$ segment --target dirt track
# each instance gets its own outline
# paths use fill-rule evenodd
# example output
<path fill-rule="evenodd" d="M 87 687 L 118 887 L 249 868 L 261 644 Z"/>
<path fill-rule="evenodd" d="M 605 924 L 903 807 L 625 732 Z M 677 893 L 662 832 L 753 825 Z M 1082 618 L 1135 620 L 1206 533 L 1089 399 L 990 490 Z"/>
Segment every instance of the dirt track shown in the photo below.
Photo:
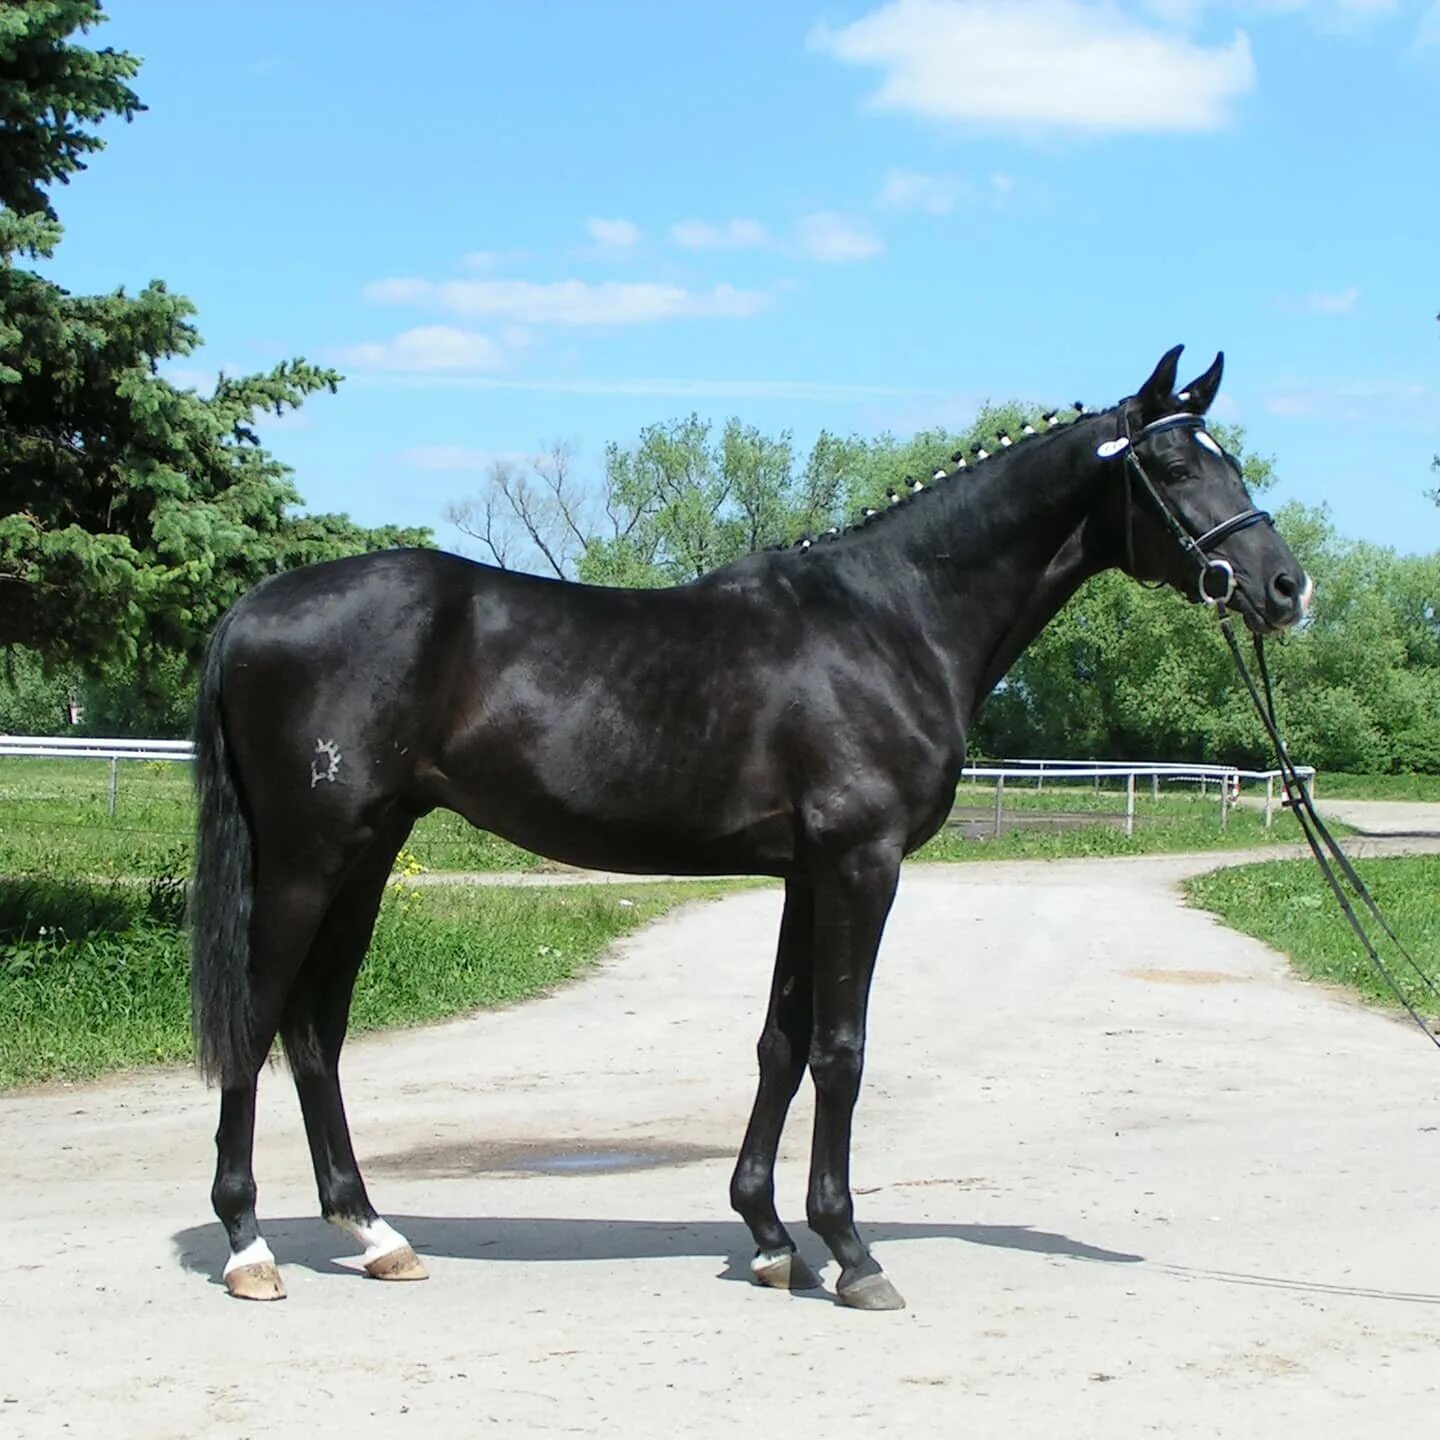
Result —
<path fill-rule="evenodd" d="M 0 1099 L 0 1204 L 9 1249 L 0 1291 L 0 1434 L 164 1437 L 424 1434 L 755 1435 L 1272 1436 L 1432 1436 L 1440 1408 L 1440 1057 L 1411 1029 L 1287 976 L 1280 958 L 1180 905 L 1172 882 L 1221 858 L 910 868 L 882 955 L 854 1156 L 860 1222 L 911 1308 L 876 1316 L 747 1284 L 748 1239 L 725 1205 L 731 1153 L 743 1129 L 779 899 L 767 890 L 688 910 L 622 945 L 596 976 L 540 1003 L 417 1032 L 356 1042 L 346 1054 L 349 1105 L 375 1200 L 429 1259 L 428 1284 L 382 1286 L 348 1269 L 349 1242 L 318 1223 L 298 1114 L 283 1071 L 264 1078 L 258 1154 L 262 1216 L 291 1292 L 278 1306 L 231 1302 L 215 1282 L 224 1246 L 207 1208 L 214 1100 L 186 1073 Z M 798 1106 L 781 1159 L 781 1204 L 815 1264 L 823 1254 L 801 1228 L 808 1107 Z"/>

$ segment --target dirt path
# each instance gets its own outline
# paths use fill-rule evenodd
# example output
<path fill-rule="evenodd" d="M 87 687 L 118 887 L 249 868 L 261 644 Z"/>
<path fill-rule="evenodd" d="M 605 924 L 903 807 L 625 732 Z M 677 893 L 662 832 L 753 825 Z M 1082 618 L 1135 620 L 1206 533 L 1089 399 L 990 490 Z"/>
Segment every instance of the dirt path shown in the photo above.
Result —
<path fill-rule="evenodd" d="M 544 1001 L 427 1030 L 357 1041 L 347 1052 L 348 1101 L 374 1197 L 429 1259 L 428 1284 L 383 1286 L 352 1272 L 347 1241 L 319 1224 L 297 1110 L 283 1071 L 264 1077 L 258 1153 L 262 1215 L 291 1292 L 278 1306 L 231 1302 L 215 1282 L 224 1247 L 207 1209 L 215 1103 L 190 1074 L 167 1073 L 0 1100 L 0 1208 L 9 1250 L 0 1289 L 0 1435 L 129 1437 L 577 1435 L 1234 1436 L 1431 1436 L 1440 1407 L 1440 1059 L 1414 1031 L 1288 976 L 1278 956 L 1180 905 L 1174 882 L 1230 856 L 908 869 L 881 961 L 854 1159 L 860 1221 L 911 1308 L 873 1316 L 747 1284 L 748 1239 L 725 1205 L 730 1159 L 747 1114 L 779 894 L 758 890 L 687 910 L 622 944 L 594 977 Z M 809 1106 L 798 1106 L 781 1159 L 782 1211 L 801 1222 Z"/>

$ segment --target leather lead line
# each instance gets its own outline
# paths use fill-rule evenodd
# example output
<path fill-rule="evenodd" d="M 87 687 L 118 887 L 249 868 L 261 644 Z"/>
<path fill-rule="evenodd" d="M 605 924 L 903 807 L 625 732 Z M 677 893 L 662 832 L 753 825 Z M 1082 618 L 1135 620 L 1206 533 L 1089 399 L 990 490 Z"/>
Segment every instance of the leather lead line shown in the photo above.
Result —
<path fill-rule="evenodd" d="M 1429 993 L 1440 1003 L 1440 987 L 1422 970 L 1395 933 L 1353 865 L 1320 818 L 1279 732 L 1272 686 L 1260 636 L 1253 636 L 1257 662 L 1265 688 L 1264 700 L 1245 662 L 1223 604 L 1215 606 L 1220 625 L 1235 664 L 1275 750 L 1288 803 L 1294 813 L 1322 874 L 1367 955 L 1397 1001 L 1436 1048 L 1440 1050 L 1440 1038 L 1407 999 L 1370 938 L 1335 873 L 1336 866 Z M 1322 848 L 1322 842 L 1335 858 L 1334 866 Z"/>

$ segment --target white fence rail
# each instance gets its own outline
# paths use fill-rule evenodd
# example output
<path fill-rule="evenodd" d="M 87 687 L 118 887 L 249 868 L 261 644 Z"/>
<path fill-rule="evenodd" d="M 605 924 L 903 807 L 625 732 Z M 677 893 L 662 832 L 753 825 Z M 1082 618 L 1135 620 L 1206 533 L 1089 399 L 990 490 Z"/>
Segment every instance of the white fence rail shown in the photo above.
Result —
<path fill-rule="evenodd" d="M 1218 794 L 1219 822 L 1223 829 L 1243 783 L 1265 786 L 1265 827 L 1271 826 L 1276 803 L 1277 770 L 1247 770 L 1230 766 L 1181 763 L 1041 759 L 1010 759 L 963 768 L 962 780 L 977 786 L 984 780 L 994 785 L 993 836 L 1001 833 L 1006 783 L 1018 782 L 1042 792 L 1046 783 L 1092 779 L 1099 790 L 1102 781 L 1124 780 L 1126 789 L 1125 834 L 1133 835 L 1137 780 L 1149 779 L 1153 799 L 1158 799 L 1160 784 L 1197 784 L 1203 797 L 1213 783 Z M 120 760 L 154 760 L 184 762 L 195 758 L 191 741 L 116 738 L 0 736 L 0 755 L 103 760 L 110 762 L 108 813 L 116 814 Z M 1308 765 L 1296 767 L 1313 793 L 1315 770 Z"/>
<path fill-rule="evenodd" d="M 108 815 L 115 816 L 117 806 L 120 760 L 140 760 L 189 761 L 194 758 L 194 747 L 191 741 L 136 739 L 96 739 L 81 737 L 35 737 L 2 735 L 0 739 L 0 756 L 105 760 L 109 762 Z"/>

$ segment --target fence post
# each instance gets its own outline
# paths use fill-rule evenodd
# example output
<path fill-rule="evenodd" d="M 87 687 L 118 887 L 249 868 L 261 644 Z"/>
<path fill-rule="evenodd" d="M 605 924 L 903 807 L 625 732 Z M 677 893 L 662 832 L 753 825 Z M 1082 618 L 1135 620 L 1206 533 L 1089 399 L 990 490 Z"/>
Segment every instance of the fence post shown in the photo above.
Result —
<path fill-rule="evenodd" d="M 993 836 L 997 838 L 1001 835 L 1001 824 L 1005 778 L 1003 774 L 997 777 L 995 794 L 993 828 Z"/>
<path fill-rule="evenodd" d="M 1133 772 L 1127 774 L 1125 834 L 1127 838 L 1133 837 L 1135 809 L 1135 776 Z"/>
<path fill-rule="evenodd" d="M 1266 782 L 1266 795 L 1264 817 L 1264 825 L 1267 830 L 1272 827 L 1273 817 L 1274 783 L 1274 775 L 1267 775 Z"/>
<path fill-rule="evenodd" d="M 1230 789 L 1227 777 L 1221 777 L 1219 786 L 1220 796 L 1220 827 L 1223 832 L 1228 828 L 1229 801 Z"/>
<path fill-rule="evenodd" d="M 1151 778 L 1152 802 L 1158 803 L 1159 795 L 1159 775 L 1156 771 Z"/>
<path fill-rule="evenodd" d="M 1044 764 L 1042 760 L 1038 766 L 1037 775 L 1037 793 L 1043 792 L 1044 772 Z"/>
<path fill-rule="evenodd" d="M 111 818 L 115 817 L 117 805 L 118 777 L 118 757 L 112 756 L 109 763 L 108 813 Z"/>

